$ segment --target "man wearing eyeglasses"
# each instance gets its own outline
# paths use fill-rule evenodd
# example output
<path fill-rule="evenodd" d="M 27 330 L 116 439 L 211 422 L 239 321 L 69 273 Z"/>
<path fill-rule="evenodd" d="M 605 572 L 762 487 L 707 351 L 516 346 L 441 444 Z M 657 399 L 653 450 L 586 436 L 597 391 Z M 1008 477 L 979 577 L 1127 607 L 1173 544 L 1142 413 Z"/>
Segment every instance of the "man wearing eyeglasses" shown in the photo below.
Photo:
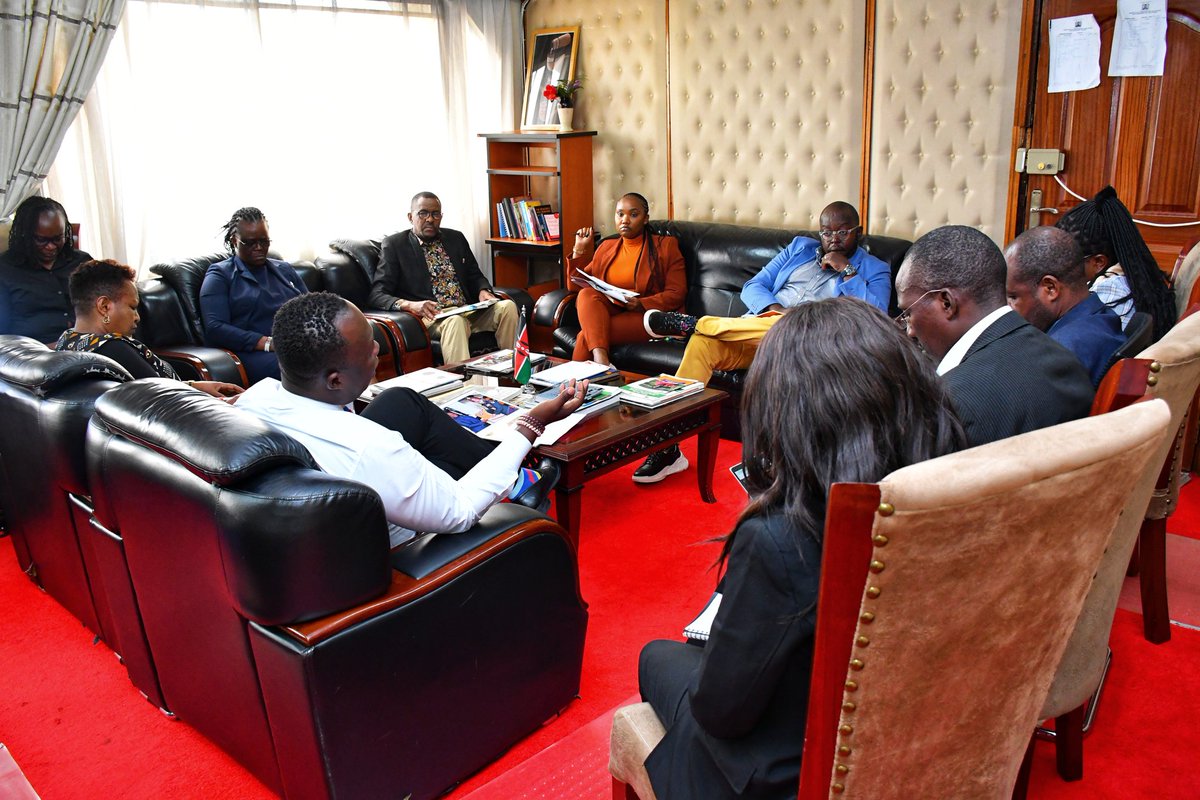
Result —
<path fill-rule="evenodd" d="M 740 295 L 750 314 L 735 318 L 710 316 L 698 317 L 674 312 L 648 311 L 645 316 L 646 331 L 656 337 L 690 338 L 675 376 L 708 382 L 715 370 L 748 369 L 764 335 L 785 311 L 804 303 L 840 296 L 856 297 L 869 303 L 886 313 L 891 296 L 890 265 L 858 247 L 861 227 L 858 212 L 851 204 L 839 201 L 830 204 L 821 212 L 819 238 L 797 237 L 744 286 Z M 651 455 L 634 473 L 634 482 L 650 484 L 687 468 L 689 464 L 676 445 Z"/>
<path fill-rule="evenodd" d="M 498 297 L 481 271 L 462 232 L 441 227 L 442 207 L 439 198 L 430 192 L 420 192 L 413 197 L 408 218 L 413 228 L 388 236 L 382 243 L 381 261 L 375 275 L 369 299 L 370 306 L 377 309 L 406 311 L 423 320 L 431 336 L 440 341 L 443 361 L 447 364 L 469 358 L 469 337 L 476 331 L 494 331 L 500 347 L 512 347 L 519 317 L 515 303 Z M 494 304 L 482 309 L 435 319 L 440 312 L 487 300 Z"/>
<path fill-rule="evenodd" d="M 938 362 L 937 371 L 942 378 L 972 447 L 1079 418 L 1088 415 L 1095 391 L 1087 371 L 1073 353 L 1030 324 L 1008 306 L 1006 294 L 1006 261 L 998 246 L 983 233 L 967 226 L 944 226 L 924 235 L 909 249 L 895 279 L 900 312 L 895 321 Z"/>
<path fill-rule="evenodd" d="M 57 201 L 46 197 L 31 196 L 18 205 L 9 235 L 8 250 L 0 255 L 0 333 L 26 336 L 51 344 L 67 329 L 73 326 L 75 317 L 68 290 L 68 280 L 71 273 L 79 264 L 92 259 L 89 254 L 74 247 L 65 210 Z"/>

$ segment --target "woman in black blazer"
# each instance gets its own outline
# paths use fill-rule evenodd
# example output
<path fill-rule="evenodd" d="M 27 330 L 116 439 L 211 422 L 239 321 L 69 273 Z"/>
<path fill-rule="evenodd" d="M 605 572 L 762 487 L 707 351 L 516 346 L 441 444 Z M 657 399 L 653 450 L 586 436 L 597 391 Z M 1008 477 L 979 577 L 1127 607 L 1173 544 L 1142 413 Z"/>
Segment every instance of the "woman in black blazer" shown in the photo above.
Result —
<path fill-rule="evenodd" d="M 889 320 L 868 304 L 852 298 L 837 298 L 793 308 L 765 337 L 748 376 L 742 407 L 743 455 L 751 500 L 723 547 L 722 602 L 704 648 L 673 641 L 652 641 L 642 651 L 639 668 L 640 689 L 668 730 L 645 764 L 659 800 L 715 798 L 796 798 L 804 735 L 825 510 L 830 485 L 836 482 L 875 482 L 898 468 L 959 449 L 965 440 L 931 364 Z"/>

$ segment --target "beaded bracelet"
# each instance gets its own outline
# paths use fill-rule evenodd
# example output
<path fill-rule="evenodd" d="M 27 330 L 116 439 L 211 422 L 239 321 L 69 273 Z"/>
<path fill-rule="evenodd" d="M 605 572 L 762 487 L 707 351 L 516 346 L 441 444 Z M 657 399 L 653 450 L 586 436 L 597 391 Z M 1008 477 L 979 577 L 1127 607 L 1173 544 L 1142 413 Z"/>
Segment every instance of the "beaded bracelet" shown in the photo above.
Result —
<path fill-rule="evenodd" d="M 534 416 L 527 414 L 523 414 L 516 418 L 515 425 L 524 427 L 534 434 L 535 438 L 539 437 L 545 433 L 545 425 Z"/>

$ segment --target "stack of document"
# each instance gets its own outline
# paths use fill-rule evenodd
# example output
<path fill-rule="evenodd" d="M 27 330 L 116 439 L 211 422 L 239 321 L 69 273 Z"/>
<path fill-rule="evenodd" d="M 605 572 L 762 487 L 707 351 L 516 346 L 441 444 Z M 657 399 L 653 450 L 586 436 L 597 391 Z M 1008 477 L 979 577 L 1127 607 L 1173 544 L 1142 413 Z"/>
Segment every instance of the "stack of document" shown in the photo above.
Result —
<path fill-rule="evenodd" d="M 620 304 L 624 305 L 631 299 L 640 295 L 636 292 L 621 288 L 608 283 L 581 270 L 576 270 L 571 279 L 572 283 L 581 286 L 590 287 Z"/>
<path fill-rule="evenodd" d="M 405 374 L 368 386 L 361 396 L 363 399 L 370 400 L 386 389 L 396 387 L 406 387 L 426 396 L 440 394 L 462 386 L 464 382 L 461 375 L 432 367 Z"/>
<path fill-rule="evenodd" d="M 603 381 L 619 374 L 615 367 L 608 365 L 603 365 L 593 361 L 569 361 L 534 374 L 531 378 L 530 382 L 535 385 L 546 387 L 555 386 L 565 381 L 571 380 L 596 379 Z"/>
<path fill-rule="evenodd" d="M 704 382 L 663 374 L 657 377 L 645 378 L 621 387 L 621 401 L 645 407 L 656 408 L 702 391 L 705 387 Z"/>
<path fill-rule="evenodd" d="M 503 374 L 513 371 L 513 349 L 503 349 L 484 355 L 463 364 L 463 369 L 490 374 Z M 545 360 L 546 354 L 530 352 L 529 356 L 531 363 L 535 365 Z"/>

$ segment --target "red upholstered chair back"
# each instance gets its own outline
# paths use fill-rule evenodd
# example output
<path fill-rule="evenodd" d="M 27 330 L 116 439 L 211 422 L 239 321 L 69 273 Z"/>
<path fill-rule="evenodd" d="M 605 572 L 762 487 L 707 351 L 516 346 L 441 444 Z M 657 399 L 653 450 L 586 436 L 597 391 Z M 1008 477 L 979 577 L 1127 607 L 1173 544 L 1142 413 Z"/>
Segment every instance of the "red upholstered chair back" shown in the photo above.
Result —
<path fill-rule="evenodd" d="M 813 674 L 799 797 L 930 797 L 1008 798 L 1055 671 L 1103 553 L 1138 476 L 1158 452 L 1172 418 L 1164 403 L 1149 402 L 963 451 L 899 470 L 878 483 L 833 486 L 826 525 Z M 1087 514 L 1064 514 L 1064 505 L 1086 497 Z"/>

